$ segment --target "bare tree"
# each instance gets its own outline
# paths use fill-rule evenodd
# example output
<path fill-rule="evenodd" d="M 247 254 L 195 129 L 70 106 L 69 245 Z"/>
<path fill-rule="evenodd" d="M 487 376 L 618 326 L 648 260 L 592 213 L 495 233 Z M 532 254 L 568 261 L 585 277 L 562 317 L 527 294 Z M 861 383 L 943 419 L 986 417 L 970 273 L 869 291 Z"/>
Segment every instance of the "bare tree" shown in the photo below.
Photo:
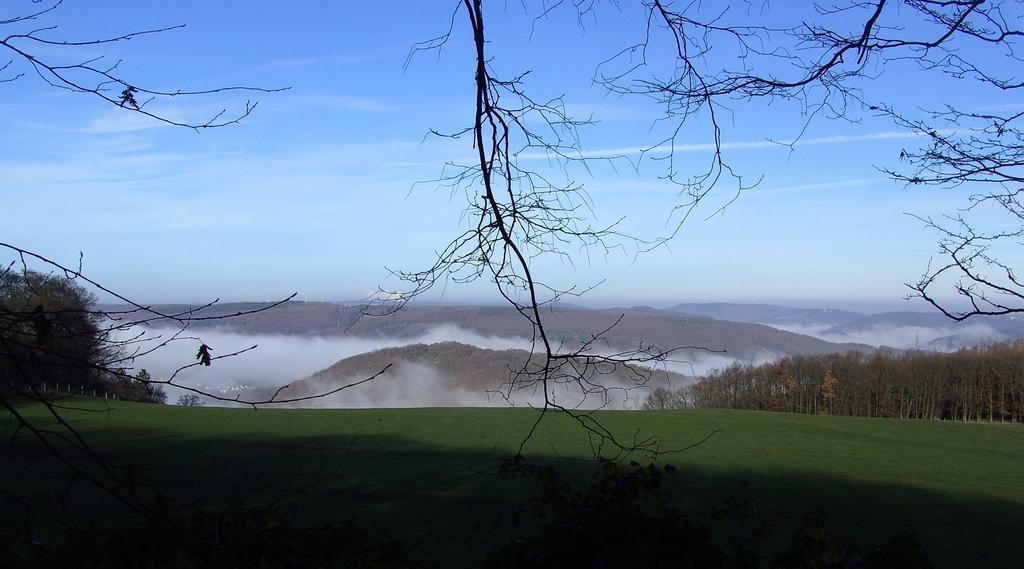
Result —
<path fill-rule="evenodd" d="M 185 28 L 185 24 L 128 32 L 108 37 L 71 39 L 59 35 L 57 25 L 51 21 L 64 1 L 33 1 L 39 8 L 0 21 L 0 84 L 16 81 L 31 73 L 51 87 L 97 98 L 115 107 L 171 125 L 199 130 L 221 127 L 238 123 L 252 113 L 259 102 L 247 100 L 234 111 L 225 108 L 197 121 L 179 119 L 158 106 L 172 99 L 218 96 L 235 92 L 268 93 L 283 91 L 288 88 L 267 88 L 247 86 L 223 86 L 204 89 L 171 89 L 139 84 L 124 75 L 120 70 L 121 60 L 112 61 L 103 55 L 92 55 L 92 48 L 124 43 L 147 36 L 171 32 Z M 3 63 L 4 54 L 9 59 Z"/>
<path fill-rule="evenodd" d="M 63 466 L 71 477 L 65 495 L 79 482 L 89 483 L 139 515 L 158 516 L 161 505 L 141 497 L 138 491 L 145 466 L 115 462 L 96 451 L 64 413 L 69 410 L 97 409 L 84 405 L 74 397 L 97 389 L 131 397 L 122 386 L 139 383 L 148 392 L 170 386 L 186 392 L 189 396 L 256 407 L 290 403 L 323 397 L 369 382 L 387 370 L 390 364 L 371 376 L 324 392 L 298 397 L 279 397 L 285 385 L 269 397 L 247 400 L 240 395 L 229 397 L 178 381 L 181 371 L 196 366 L 209 366 L 258 348 L 254 345 L 238 351 L 212 356 L 202 338 L 186 334 L 192 324 L 205 321 L 218 321 L 266 311 L 282 305 L 296 295 L 251 309 L 227 314 L 207 314 L 217 301 L 170 314 L 123 296 L 88 277 L 80 266 L 70 267 L 33 252 L 0 241 L 0 249 L 14 255 L 18 260 L 0 269 L 0 384 L 0 406 L 11 416 L 10 438 L 26 431 Z M 209 358 L 183 364 L 167 378 L 155 379 L 146 374 L 132 375 L 133 361 L 176 342 L 191 342 Z M 104 293 L 124 303 L 126 308 L 115 310 L 97 308 L 92 291 Z M 34 413 L 26 413 L 25 402 L 43 407 L 42 420 Z M 28 507 L 39 508 L 12 492 L 0 491 Z M 151 335 L 146 327 L 160 324 L 166 332 Z M 54 385 L 63 379 L 70 394 Z"/>
<path fill-rule="evenodd" d="M 581 402 L 589 396 L 599 396 L 607 404 L 613 391 L 645 387 L 654 368 L 680 349 L 704 349 L 697 347 L 663 347 L 642 343 L 628 350 L 610 350 L 605 337 L 623 317 L 573 345 L 549 337 L 544 316 L 551 306 L 566 297 L 584 294 L 593 287 L 575 285 L 556 286 L 536 273 L 535 260 L 544 257 L 557 257 L 571 267 L 578 251 L 652 247 L 657 244 L 618 231 L 618 222 L 598 226 L 593 223 L 589 195 L 571 176 L 572 168 L 588 168 L 592 162 L 616 162 L 621 156 L 591 157 L 581 151 L 578 128 L 591 123 L 569 116 L 561 98 L 539 99 L 528 93 L 525 83 L 528 70 L 502 78 L 488 49 L 484 0 L 457 0 L 446 32 L 412 47 L 410 60 L 419 52 L 439 49 L 447 44 L 458 25 L 472 33 L 474 105 L 471 124 L 453 132 L 431 131 L 436 136 L 454 139 L 468 138 L 477 157 L 472 164 L 448 163 L 436 183 L 466 197 L 465 218 L 471 220 L 470 227 L 442 248 L 431 266 L 421 271 L 393 271 L 394 275 L 411 286 L 401 291 L 379 290 L 365 312 L 375 316 L 388 315 L 440 283 L 488 279 L 500 294 L 532 327 L 531 356 L 522 368 L 512 370 L 502 389 L 507 398 L 515 391 L 529 391 L 543 396 L 536 423 L 521 443 L 520 452 L 548 411 L 569 415 L 591 435 L 595 453 L 660 452 L 658 439 L 634 437 L 628 441 L 608 430 L 591 411 L 581 410 L 578 404 L 555 401 L 555 387 L 573 387 Z M 600 380 L 624 368 L 633 379 L 633 385 L 611 386 Z M 552 171 L 529 168 L 524 159 L 531 155 L 544 155 L 554 167 Z"/>
<path fill-rule="evenodd" d="M 477 159 L 473 165 L 448 164 L 438 182 L 467 197 L 466 215 L 474 224 L 440 251 L 434 264 L 423 271 L 394 273 L 413 286 L 399 292 L 381 291 L 375 314 L 387 314 L 441 282 L 490 279 L 504 298 L 534 327 L 534 348 L 545 357 L 542 365 L 514 373 L 506 389 L 543 389 L 545 409 L 571 413 L 606 440 L 615 440 L 586 417 L 554 403 L 547 395 L 552 383 L 574 383 L 586 393 L 593 390 L 567 362 L 586 361 L 619 367 L 661 361 L 670 355 L 648 345 L 612 356 L 594 356 L 603 334 L 579 346 L 555 345 L 545 333 L 544 308 L 564 296 L 589 290 L 548 286 L 536 273 L 533 260 L 548 254 L 571 260 L 570 248 L 656 247 L 671 239 L 693 211 L 715 190 L 728 182 L 731 193 L 723 208 L 760 178 L 745 178 L 730 165 L 722 141 L 722 119 L 733 107 L 753 100 L 798 102 L 800 134 L 780 144 L 796 145 L 813 120 L 856 120 L 863 115 L 883 117 L 912 133 L 925 144 L 899 153 L 905 168 L 882 168 L 898 181 L 942 187 L 968 187 L 971 192 L 966 208 L 945 220 L 923 219 L 927 226 L 940 232 L 940 251 L 946 262 L 931 265 L 919 282 L 909 285 L 913 292 L 953 318 L 1024 311 L 1024 290 L 1012 267 L 997 255 L 1023 235 L 1021 202 L 1019 111 L 974 112 L 950 107 L 929 111 L 895 103 L 863 86 L 886 72 L 915 73 L 938 82 L 972 81 L 984 89 L 1013 92 L 1024 84 L 1015 78 L 1021 2 L 979 0 L 860 0 L 802 5 L 792 24 L 764 24 L 772 5 L 739 1 L 728 4 L 642 0 L 636 6 L 646 14 L 646 30 L 640 40 L 611 54 L 596 70 L 595 81 L 616 95 L 646 97 L 663 107 L 670 135 L 652 142 L 643 154 L 665 161 L 664 178 L 678 185 L 680 198 L 669 215 L 674 231 L 659 239 L 644 242 L 618 232 L 617 224 L 595 227 L 590 223 L 588 194 L 574 181 L 556 182 L 546 173 L 524 167 L 523 152 L 542 153 L 564 168 L 587 165 L 576 130 L 588 123 L 568 117 L 561 99 L 538 100 L 526 92 L 527 71 L 502 78 L 489 52 L 483 0 L 456 1 L 447 31 L 414 47 L 410 56 L 447 45 L 454 29 L 466 26 L 473 36 L 475 103 L 473 124 L 461 130 L 433 134 L 453 138 L 470 137 Z M 677 141 L 685 127 L 705 125 L 714 150 L 704 170 L 684 170 L 675 160 Z M 994 207 L 1010 217 L 1011 229 L 989 232 L 971 222 L 966 213 Z M 535 6 L 538 20 L 559 9 L 575 10 L 580 16 L 600 11 L 599 2 L 555 2 Z M 969 303 L 964 311 L 942 300 L 941 286 L 948 285 Z"/>
<path fill-rule="evenodd" d="M 919 109 L 913 101 L 898 103 L 885 93 L 870 95 L 872 83 L 887 73 L 899 73 L 952 90 L 963 84 L 994 95 L 1021 91 L 1019 42 L 1024 32 L 1019 26 L 1024 4 L 1014 0 L 848 0 L 785 6 L 798 12 L 790 18 L 797 24 L 765 25 L 774 5 L 744 1 L 717 3 L 640 0 L 647 15 L 647 32 L 642 40 L 619 51 L 602 64 L 594 78 L 615 94 L 647 97 L 660 104 L 674 129 L 669 137 L 650 146 L 649 153 L 667 159 L 667 178 L 680 185 L 682 199 L 673 213 L 680 224 L 723 178 L 732 178 L 734 191 L 749 187 L 725 160 L 721 138 L 722 117 L 731 107 L 755 100 L 799 102 L 804 129 L 812 120 L 855 119 L 863 113 L 878 115 L 913 133 L 922 144 L 899 153 L 903 166 L 881 166 L 893 179 L 913 185 L 963 189 L 969 193 L 964 208 L 939 219 L 922 218 L 926 226 L 938 232 L 940 259 L 931 263 L 920 280 L 908 285 L 913 292 L 956 321 L 975 315 L 999 315 L 1024 311 L 1024 285 L 1007 259 L 1018 253 L 1022 233 L 1022 112 L 1018 104 L 977 110 L 948 105 L 935 109 Z M 709 167 L 702 172 L 679 172 L 673 160 L 675 142 L 684 127 L 706 125 L 715 148 Z M 970 215 L 985 210 L 1003 214 L 1007 226 L 990 230 Z M 944 300 L 950 289 L 962 302 Z"/>
<path fill-rule="evenodd" d="M 295 295 L 248 310 L 226 314 L 209 312 L 220 300 L 176 312 L 164 312 L 124 296 L 87 276 L 80 256 L 78 266 L 67 266 L 28 248 L 0 241 L 0 251 L 14 262 L 0 268 L 0 404 L 10 416 L 11 438 L 26 431 L 68 471 L 72 481 L 64 488 L 65 496 L 80 482 L 91 484 L 139 515 L 157 516 L 161 507 L 138 494 L 140 465 L 115 463 L 95 450 L 65 415 L 66 410 L 83 408 L 71 396 L 98 388 L 119 395 L 130 395 L 119 386 L 139 384 L 151 395 L 170 385 L 196 397 L 257 407 L 322 397 L 371 381 L 379 374 L 324 392 L 296 398 L 279 397 L 281 390 L 264 398 L 229 397 L 178 381 L 181 372 L 191 367 L 216 365 L 216 361 L 238 356 L 257 347 L 215 355 L 200 337 L 188 334 L 190 325 L 204 321 L 217 321 L 270 310 L 292 299 Z M 159 103 L 179 98 L 207 98 L 217 101 L 234 93 L 274 93 L 285 89 L 242 86 L 225 86 L 201 89 L 172 89 L 139 84 L 121 72 L 121 61 L 110 61 L 104 56 L 82 55 L 95 49 L 185 28 L 181 25 L 127 32 L 116 36 L 81 39 L 64 38 L 52 21 L 63 1 L 34 1 L 32 10 L 0 20 L 0 58 L 0 85 L 36 77 L 51 87 L 93 97 L 121 112 L 140 114 L 172 126 L 197 130 L 219 128 L 237 123 L 252 114 L 258 102 L 249 100 L 233 111 L 226 108 L 197 121 L 179 119 Z M 196 361 L 185 362 L 167 378 L 153 378 L 146 374 L 133 375 L 132 365 L 138 359 L 177 342 L 194 342 L 200 354 Z M 95 292 L 124 303 L 124 309 L 104 310 L 95 306 Z M 22 497 L 4 489 L 1 493 L 30 509 L 39 509 Z M 43 419 L 25 411 L 26 400 L 44 409 Z M 72 395 L 53 389 L 60 380 L 74 388 Z M 156 324 L 172 331 L 153 334 L 147 328 Z"/>

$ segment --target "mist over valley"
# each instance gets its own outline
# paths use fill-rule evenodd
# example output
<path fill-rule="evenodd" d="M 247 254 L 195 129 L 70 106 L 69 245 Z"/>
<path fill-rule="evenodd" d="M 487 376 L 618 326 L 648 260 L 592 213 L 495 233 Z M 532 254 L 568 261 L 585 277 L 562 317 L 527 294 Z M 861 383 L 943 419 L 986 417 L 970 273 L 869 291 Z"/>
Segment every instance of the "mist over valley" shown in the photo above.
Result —
<path fill-rule="evenodd" d="M 500 306 L 458 305 L 408 306 L 389 316 L 359 316 L 364 305 L 292 302 L 266 311 L 207 323 L 200 320 L 164 348 L 133 362 L 162 380 L 194 361 L 197 341 L 211 346 L 216 357 L 259 346 L 238 356 L 214 360 L 212 367 L 194 366 L 179 371 L 174 382 L 227 397 L 258 398 L 280 391 L 278 399 L 313 396 L 370 377 L 391 363 L 391 369 L 373 380 L 327 397 L 294 404 L 299 406 L 338 407 L 512 406 L 533 404 L 540 400 L 535 383 L 508 389 L 511 376 L 525 364 L 531 346 L 529 325 L 513 309 Z M 602 356 L 643 346 L 673 353 L 645 369 L 652 374 L 650 382 L 627 379 L 620 369 L 597 378 L 609 397 L 580 385 L 558 385 L 558 400 L 572 407 L 633 409 L 656 388 L 677 388 L 713 371 L 737 363 L 757 366 L 787 356 L 855 352 L 869 353 L 878 348 L 943 351 L 1024 337 L 1024 325 L 1009 317 L 959 324 L 934 314 L 911 312 L 864 314 L 843 310 L 793 308 L 775 305 L 720 303 L 689 303 L 663 310 L 647 307 L 602 310 L 563 305 L 546 309 L 548 333 L 566 349 L 574 349 L 589 339 L 577 332 L 610 329 L 588 352 Z M 250 310 L 258 304 L 225 303 L 201 311 L 206 316 Z M 146 328 L 147 337 L 170 338 L 176 329 Z M 154 307 L 166 312 L 187 310 L 186 304 Z"/>
<path fill-rule="evenodd" d="M 673 306 L 668 310 L 703 315 L 719 319 L 764 324 L 778 329 L 815 337 L 829 342 L 866 344 L 875 347 L 947 351 L 1013 340 L 1024 337 L 1024 319 L 1014 314 L 998 316 L 981 316 L 958 322 L 934 311 L 891 311 L 875 313 L 860 313 L 847 310 L 798 308 L 766 304 L 707 303 L 686 303 Z"/>

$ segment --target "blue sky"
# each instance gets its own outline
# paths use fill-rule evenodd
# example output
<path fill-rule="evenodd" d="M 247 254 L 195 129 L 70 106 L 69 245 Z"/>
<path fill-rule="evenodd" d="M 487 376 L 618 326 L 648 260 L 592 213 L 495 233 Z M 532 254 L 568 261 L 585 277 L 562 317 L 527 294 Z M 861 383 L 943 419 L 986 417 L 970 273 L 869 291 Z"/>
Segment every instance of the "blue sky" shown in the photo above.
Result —
<path fill-rule="evenodd" d="M 82 251 L 88 275 L 143 302 L 275 299 L 298 290 L 301 299 L 357 299 L 380 286 L 393 287 L 385 267 L 413 270 L 427 266 L 433 253 L 460 231 L 462 199 L 430 183 L 447 160 L 471 160 L 470 141 L 424 137 L 429 130 L 456 131 L 472 121 L 473 61 L 462 14 L 457 15 L 455 35 L 441 53 L 419 54 L 404 68 L 410 46 L 446 30 L 454 2 L 310 2 L 287 8 L 271 2 L 178 2 L 165 4 L 68 1 L 45 20 L 55 38 L 86 38 L 183 23 L 188 27 L 106 48 L 85 47 L 68 57 L 61 48 L 47 47 L 45 56 L 79 59 L 103 55 L 136 83 L 164 89 L 249 85 L 291 88 L 283 93 L 258 95 L 258 109 L 240 125 L 196 133 L 127 113 L 88 96 L 56 91 L 31 74 L 0 86 L 0 196 L 5 209 L 0 239 L 73 264 Z M 553 258 L 535 261 L 541 279 L 558 284 L 602 284 L 586 298 L 591 303 L 666 305 L 684 301 L 770 301 L 797 304 L 912 308 L 900 301 L 936 249 L 933 236 L 907 213 L 938 216 L 964 205 L 967 190 L 908 189 L 887 180 L 875 167 L 895 164 L 899 151 L 916 140 L 889 123 L 854 110 L 851 121 L 814 120 L 794 150 L 769 141 L 794 139 L 804 126 L 797 104 L 736 103 L 722 132 L 729 161 L 748 180 L 764 179 L 721 213 L 708 218 L 733 193 L 724 185 L 684 226 L 669 246 L 649 253 L 576 254 L 573 267 Z M 655 142 L 667 125 L 655 122 L 662 110 L 649 100 L 616 97 L 591 82 L 597 65 L 642 32 L 642 14 L 624 3 L 621 12 L 605 8 L 581 26 L 573 12 L 563 8 L 533 25 L 518 3 L 495 3 L 488 14 L 495 68 L 506 73 L 531 69 L 527 88 L 538 98 L 563 96 L 569 111 L 601 121 L 580 131 L 584 151 L 624 153 L 636 162 L 569 172 L 590 192 L 598 224 L 626 216 L 622 229 L 650 239 L 671 229 L 676 187 L 660 179 L 664 165 L 629 151 Z M 889 72 L 864 87 L 867 94 L 922 106 L 948 102 L 978 106 L 1018 104 L 960 84 Z M 177 119 L 198 120 L 244 102 L 247 95 L 175 100 L 155 109 Z M 710 133 L 699 119 L 684 131 L 677 161 L 694 171 L 709 158 Z M 487 282 L 445 287 L 445 300 L 497 301 Z"/>

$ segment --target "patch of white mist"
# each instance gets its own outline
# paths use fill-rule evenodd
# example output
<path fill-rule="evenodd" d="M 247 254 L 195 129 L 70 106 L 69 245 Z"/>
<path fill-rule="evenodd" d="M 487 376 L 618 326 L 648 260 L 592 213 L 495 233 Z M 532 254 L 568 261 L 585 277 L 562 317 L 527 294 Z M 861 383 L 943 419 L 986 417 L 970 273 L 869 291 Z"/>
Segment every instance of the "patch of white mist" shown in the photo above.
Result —
<path fill-rule="evenodd" d="M 195 357 L 201 343 L 210 346 L 212 356 L 216 357 L 241 351 L 254 346 L 258 347 L 237 356 L 213 360 L 211 367 L 199 366 L 187 367 L 176 374 L 174 383 L 226 397 L 232 397 L 242 391 L 253 388 L 277 387 L 309 376 L 345 358 L 385 348 L 453 341 L 489 349 L 528 349 L 530 344 L 528 339 L 481 335 L 450 324 L 442 324 L 421 335 L 406 338 L 312 337 L 289 335 L 246 334 L 216 329 L 190 330 L 159 349 L 136 358 L 132 365 L 134 369 L 146 369 L 155 379 L 166 380 L 181 368 L 197 362 Z M 149 343 L 136 344 L 142 349 L 174 336 L 176 329 L 134 328 L 119 334 L 120 339 L 134 338 L 143 331 Z M 168 386 L 168 402 L 172 403 L 185 391 Z M 216 400 L 208 399 L 207 404 L 217 404 Z"/>
<path fill-rule="evenodd" d="M 807 335 L 831 342 L 840 343 L 859 343 L 878 347 L 885 346 L 902 349 L 936 349 L 930 343 L 941 338 L 956 337 L 962 345 L 976 345 L 1005 340 L 1005 337 L 991 326 L 979 323 L 953 327 L 895 326 L 875 326 L 841 334 L 829 333 L 827 326 L 771 325 L 774 327 L 786 331 Z"/>
<path fill-rule="evenodd" d="M 167 379 L 180 368 L 196 362 L 195 355 L 201 343 L 210 346 L 214 357 L 234 353 L 256 345 L 254 349 L 237 356 L 214 360 L 212 366 L 188 366 L 175 377 L 175 383 L 230 399 L 250 389 L 275 388 L 312 375 L 346 358 L 380 349 L 452 341 L 492 350 L 530 349 L 530 341 L 526 338 L 486 336 L 449 324 L 441 324 L 418 336 L 402 338 L 333 337 L 257 334 L 245 334 L 217 329 L 186 332 L 182 337 L 151 353 L 137 358 L 133 365 L 135 369 L 146 368 L 155 379 Z M 328 408 L 541 406 L 544 402 L 542 387 L 534 385 L 504 393 L 484 390 L 469 390 L 454 384 L 437 369 L 423 363 L 403 362 L 396 370 L 359 386 L 319 399 L 312 400 L 302 406 Z M 755 365 L 776 360 L 781 356 L 765 351 L 742 359 L 723 354 L 688 351 L 674 354 L 670 359 L 653 365 L 655 370 L 676 372 L 683 377 L 654 373 L 649 384 L 612 383 L 588 390 L 571 383 L 550 385 L 549 398 L 559 404 L 572 409 L 637 409 L 653 388 L 679 389 L 715 369 L 721 369 L 737 363 Z M 146 337 L 167 339 L 175 333 L 174 329 L 146 329 Z M 167 387 L 168 403 L 174 403 L 184 390 Z M 365 378 L 336 378 L 337 386 Z M 209 398 L 204 402 L 209 405 L 228 404 Z M 132 330 L 123 334 L 124 338 L 132 337 L 142 330 Z M 495 378 L 496 390 L 508 378 Z"/>
<path fill-rule="evenodd" d="M 503 406 L 508 405 L 497 395 L 490 396 L 484 392 L 476 392 L 452 385 L 451 381 L 432 366 L 414 362 L 401 362 L 401 366 L 396 366 L 397 372 L 389 372 L 367 383 L 321 398 L 310 400 L 311 406 L 321 408 L 398 408 L 421 407 L 470 407 Z M 341 385 L 361 378 L 338 378 Z"/>
<path fill-rule="evenodd" d="M 693 377 L 705 376 L 712 371 L 726 368 L 736 364 L 755 366 L 779 360 L 783 355 L 766 350 L 759 350 L 750 356 L 742 358 L 729 356 L 728 353 L 700 352 L 690 352 L 684 355 L 675 355 L 663 363 L 664 368 L 673 372 Z"/>
<path fill-rule="evenodd" d="M 435 367 L 419 362 L 400 361 L 394 369 L 368 383 L 325 397 L 311 400 L 306 406 L 321 408 L 395 408 L 418 407 L 526 407 L 539 408 L 544 406 L 544 388 L 539 382 L 507 390 L 496 384 L 494 389 L 476 391 L 459 387 Z M 558 383 L 548 387 L 549 401 L 570 409 L 590 410 L 599 408 L 618 409 L 638 408 L 635 390 L 628 386 L 612 383 L 598 387 L 589 385 L 586 390 L 574 383 Z M 360 378 L 333 378 L 331 385 L 343 385 L 361 379 Z M 329 389 L 330 385 L 320 385 Z"/>

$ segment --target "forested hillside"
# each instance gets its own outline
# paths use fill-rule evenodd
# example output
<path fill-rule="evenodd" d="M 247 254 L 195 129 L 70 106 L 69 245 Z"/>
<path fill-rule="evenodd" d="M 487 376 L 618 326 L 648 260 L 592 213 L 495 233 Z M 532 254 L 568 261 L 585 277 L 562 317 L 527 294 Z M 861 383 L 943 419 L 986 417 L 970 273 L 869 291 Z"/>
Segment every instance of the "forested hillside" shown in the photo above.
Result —
<path fill-rule="evenodd" d="M 672 392 L 658 390 L 645 405 L 650 408 L 680 407 L 725 408 L 855 416 L 1010 422 L 1024 422 L 1024 341 L 943 353 L 914 351 L 897 354 L 890 352 L 835 354 L 787 357 L 773 363 L 757 366 L 738 364 L 712 372 L 694 384 Z"/>
<path fill-rule="evenodd" d="M 527 370 L 536 371 L 543 362 L 543 356 L 522 350 L 491 350 L 454 342 L 441 342 L 381 349 L 347 358 L 307 378 L 293 382 L 278 392 L 278 399 L 301 398 L 334 391 L 343 386 L 369 377 L 382 370 L 386 371 L 356 390 L 298 403 L 296 406 L 344 407 L 351 406 L 424 406 L 428 403 L 439 406 L 464 406 L 501 405 L 535 395 L 537 388 L 534 381 L 521 380 L 510 390 L 510 379 L 529 362 Z M 624 398 L 643 397 L 641 393 L 631 393 L 634 389 L 649 386 L 679 386 L 692 379 L 674 372 L 637 365 L 628 367 L 579 359 L 551 368 L 552 389 L 559 388 L 559 395 L 574 400 L 584 399 L 587 395 L 602 396 L 608 394 L 619 404 Z M 359 397 L 368 397 L 376 405 L 361 405 Z M 258 395 L 269 397 L 276 390 L 264 389 Z M 577 375 L 583 378 L 582 385 L 575 381 Z"/>

